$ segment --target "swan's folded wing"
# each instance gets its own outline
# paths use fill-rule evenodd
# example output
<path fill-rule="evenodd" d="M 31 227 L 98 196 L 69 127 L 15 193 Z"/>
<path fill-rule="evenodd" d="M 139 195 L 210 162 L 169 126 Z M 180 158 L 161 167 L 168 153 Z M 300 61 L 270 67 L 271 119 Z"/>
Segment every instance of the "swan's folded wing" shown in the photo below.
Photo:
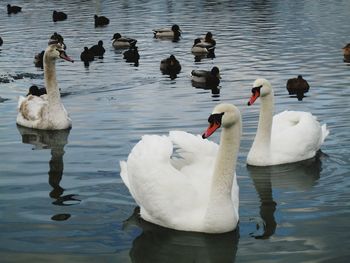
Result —
<path fill-rule="evenodd" d="M 193 210 L 193 206 L 188 205 L 188 200 L 198 203 L 198 197 L 194 188 L 185 176 L 171 165 L 170 160 L 173 151 L 173 147 L 169 137 L 153 135 L 145 135 L 135 146 L 129 155 L 127 162 L 127 180 L 122 179 L 128 183 L 130 191 L 138 205 L 143 209 L 147 211 L 147 216 L 154 218 L 170 218 L 174 214 L 174 210 L 178 209 L 182 211 L 187 210 Z M 156 221 L 149 218 L 152 222 Z"/>
<path fill-rule="evenodd" d="M 310 158 L 314 156 L 316 152 L 320 148 L 323 136 L 321 127 L 315 116 L 308 112 L 294 111 L 285 111 L 273 116 L 272 135 L 273 140 L 271 141 L 272 149 L 276 155 L 279 154 L 280 158 L 290 160 L 292 154 L 294 156 L 296 161 Z"/>
<path fill-rule="evenodd" d="M 193 135 L 189 133 L 181 131 L 172 131 L 169 133 L 169 137 L 176 147 L 176 152 L 181 158 L 173 158 L 173 162 L 174 166 L 180 169 L 185 166 L 192 165 L 199 162 L 201 166 L 207 163 L 206 160 L 214 161 L 216 155 L 218 150 L 218 145 L 215 143 L 206 139 L 202 139 L 201 135 Z"/>
<path fill-rule="evenodd" d="M 211 183 L 214 170 L 215 162 L 218 149 L 218 144 L 203 138 L 199 135 L 196 136 L 182 131 L 173 131 L 169 133 L 171 139 L 176 146 L 176 154 L 178 157 L 172 157 L 172 165 L 182 172 L 191 183 L 195 187 L 196 191 L 203 200 L 208 197 L 207 193 L 210 191 Z"/>
<path fill-rule="evenodd" d="M 19 98 L 18 105 L 18 110 L 19 114 L 24 120 L 29 121 L 35 121 L 40 120 L 44 117 L 42 117 L 43 111 L 43 107 L 48 104 L 47 103 L 46 96 L 41 96 L 41 97 L 30 95 L 27 97 L 20 96 Z"/>

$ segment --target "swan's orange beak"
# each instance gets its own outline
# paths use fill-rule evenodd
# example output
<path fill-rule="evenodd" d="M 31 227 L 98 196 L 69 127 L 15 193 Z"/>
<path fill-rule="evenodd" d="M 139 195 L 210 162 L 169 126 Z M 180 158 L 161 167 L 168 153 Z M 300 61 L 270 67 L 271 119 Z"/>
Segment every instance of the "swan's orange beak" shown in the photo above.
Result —
<path fill-rule="evenodd" d="M 212 135 L 221 125 L 223 115 L 225 114 L 223 113 L 214 113 L 210 115 L 208 119 L 209 125 L 209 126 L 205 132 L 203 133 L 202 138 L 205 139 Z"/>
<path fill-rule="evenodd" d="M 252 95 L 248 103 L 248 106 L 252 105 L 260 95 L 260 90 L 258 89 L 253 88 L 252 91 L 253 94 Z"/>
<path fill-rule="evenodd" d="M 60 57 L 63 59 L 73 63 L 75 61 L 67 55 L 66 52 L 62 51 L 60 51 Z"/>
<path fill-rule="evenodd" d="M 221 125 L 220 123 L 216 122 L 212 123 L 210 123 L 209 126 L 205 132 L 203 133 L 202 138 L 205 139 L 212 135 Z"/>

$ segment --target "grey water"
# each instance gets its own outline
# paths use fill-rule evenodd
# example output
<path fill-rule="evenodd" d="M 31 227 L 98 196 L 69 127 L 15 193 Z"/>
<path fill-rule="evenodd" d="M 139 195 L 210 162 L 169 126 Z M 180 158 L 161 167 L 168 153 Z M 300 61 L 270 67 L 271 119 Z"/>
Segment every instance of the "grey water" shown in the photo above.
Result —
<path fill-rule="evenodd" d="M 6 15 L 6 1 L 0 1 L 0 36 L 4 42 L 0 50 L 0 262 L 15 262 L 348 262 L 350 257 L 350 107 L 350 64 L 343 61 L 342 47 L 350 41 L 350 1 L 297 1 L 259 0 L 238 1 L 190 0 L 167 1 L 155 0 L 91 1 L 87 0 L 31 1 L 7 1 L 22 7 L 22 13 Z M 137 207 L 120 177 L 119 161 L 124 159 L 143 134 L 166 134 L 170 130 L 183 130 L 200 135 L 207 126 L 207 119 L 214 106 L 221 102 L 230 102 L 238 106 L 242 112 L 243 132 L 237 167 L 238 183 L 240 187 L 240 222 L 236 231 L 220 235 L 181 232 L 155 226 L 137 218 Z M 245 160 L 256 131 L 260 103 L 247 107 L 253 82 L 258 77 L 269 79 L 275 90 L 275 111 L 296 110 L 312 112 L 321 123 L 326 123 L 330 132 L 317 158 L 298 163 L 264 168 L 247 167 Z M 33 57 L 47 46 L 48 38 L 56 31 L 64 37 L 68 53 L 76 62 L 57 61 L 57 76 L 63 102 L 73 121 L 73 128 L 69 131 L 44 132 L 17 127 L 16 122 L 18 96 L 27 94 L 30 85 L 44 86 L 43 70 L 34 66 Z M 210 69 L 217 65 L 221 72 L 220 93 L 194 87 L 189 77 L 192 69 Z M 117 32 L 137 40 L 140 56 L 139 64 L 128 63 L 123 58 L 123 50 L 113 50 L 111 38 Z M 214 58 L 195 58 L 190 51 L 194 39 L 205 35 L 208 30 L 212 32 L 217 44 Z M 302 101 L 288 94 L 286 87 L 287 80 L 300 74 L 309 82 L 310 89 Z M 84 47 L 96 44 L 99 40 L 103 40 L 106 51 L 104 58 L 95 60 L 86 68 L 79 58 Z M 152 29 L 177 23 L 183 32 L 179 41 L 153 39 Z M 183 66 L 181 72 L 173 79 L 159 71 L 160 61 L 173 53 Z M 94 14 L 103 15 L 111 19 L 108 27 L 94 28 Z M 65 11 L 68 16 L 68 20 L 53 23 L 52 10 Z M 218 142 L 218 133 L 211 140 Z"/>

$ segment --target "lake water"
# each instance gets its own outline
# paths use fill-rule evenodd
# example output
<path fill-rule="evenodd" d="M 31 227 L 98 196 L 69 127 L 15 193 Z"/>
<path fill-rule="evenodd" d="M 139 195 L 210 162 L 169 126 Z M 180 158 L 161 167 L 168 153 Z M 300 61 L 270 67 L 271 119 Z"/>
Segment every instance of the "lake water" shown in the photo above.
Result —
<path fill-rule="evenodd" d="M 150 1 L 29 1 L 19 0 L 12 3 L 23 7 L 23 13 L 6 15 L 6 2 L 0 2 L 0 35 L 5 42 L 0 48 L 0 223 L 0 262 L 271 262 L 348 262 L 350 255 L 350 134 L 350 64 L 343 62 L 342 47 L 350 41 L 350 1 L 197 1 L 193 0 L 167 1 L 156 0 Z M 221 235 L 211 235 L 173 231 L 142 222 L 133 215 L 136 205 L 120 178 L 119 160 L 124 160 L 142 134 L 166 134 L 169 130 L 180 129 L 199 135 L 207 126 L 207 119 L 214 106 L 220 102 L 232 102 L 240 108 L 243 121 L 243 131 L 237 169 L 240 192 L 240 227 L 234 232 Z M 256 131 L 260 103 L 247 107 L 253 81 L 258 77 L 268 78 L 275 89 L 275 111 L 292 110 L 310 111 L 330 128 L 330 134 L 322 147 L 322 153 L 318 158 L 300 163 L 266 168 L 247 167 L 245 161 Z M 54 31 L 64 36 L 68 54 L 77 61 L 73 64 L 65 61 L 57 62 L 57 76 L 63 102 L 73 121 L 73 128 L 69 131 L 47 133 L 18 128 L 16 124 L 16 110 L 18 95 L 25 95 L 32 84 L 43 85 L 43 71 L 33 65 L 34 55 L 44 49 Z M 192 69 L 210 69 L 217 65 L 221 72 L 220 94 L 193 87 L 189 76 Z M 111 38 L 117 32 L 136 39 L 140 55 L 139 66 L 124 61 L 122 51 L 112 49 Z M 212 32 L 217 44 L 214 58 L 195 59 L 190 50 L 194 39 L 208 32 Z M 288 95 L 285 82 L 300 73 L 309 82 L 310 90 L 302 101 Z M 95 45 L 98 40 L 103 40 L 106 51 L 104 58 L 94 61 L 87 69 L 79 59 L 83 47 Z M 182 38 L 177 42 L 153 39 L 152 28 L 170 26 L 176 22 L 182 30 Z M 174 80 L 160 73 L 159 62 L 174 53 L 183 68 Z M 105 15 L 110 18 L 110 25 L 100 28 L 94 28 L 93 14 Z M 52 23 L 52 10 L 64 11 L 69 15 L 67 21 Z M 219 133 L 210 138 L 217 142 Z"/>

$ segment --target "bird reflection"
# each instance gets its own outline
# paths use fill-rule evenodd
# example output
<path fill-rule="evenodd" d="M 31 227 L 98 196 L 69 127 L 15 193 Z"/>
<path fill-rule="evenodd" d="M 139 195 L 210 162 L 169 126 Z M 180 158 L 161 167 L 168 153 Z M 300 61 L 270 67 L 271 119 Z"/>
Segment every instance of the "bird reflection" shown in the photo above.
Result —
<path fill-rule="evenodd" d="M 213 51 L 211 51 L 211 52 L 203 54 L 204 53 L 193 53 L 194 57 L 194 62 L 201 62 L 201 60 L 207 58 L 213 59 L 217 56 L 215 56 L 215 52 Z"/>
<path fill-rule="evenodd" d="M 202 83 L 191 80 L 192 87 L 194 87 L 200 89 L 206 90 L 210 90 L 212 95 L 214 95 L 211 97 L 220 97 L 220 86 L 207 86 Z"/>
<path fill-rule="evenodd" d="M 124 227 L 128 227 L 132 225 L 136 225 L 142 229 L 142 233 L 134 239 L 130 253 L 131 261 L 136 263 L 143 262 L 150 262 L 154 263 L 161 262 L 175 263 L 182 262 L 234 262 L 235 260 L 239 238 L 239 229 L 225 234 L 207 234 L 203 233 L 179 231 L 161 227 L 145 221 L 139 216 L 139 208 L 135 208 L 133 215 L 129 219 L 124 222 Z"/>
<path fill-rule="evenodd" d="M 277 206 L 277 202 L 274 201 L 273 194 L 273 188 L 286 188 L 296 190 L 307 190 L 312 188 L 320 177 L 322 163 L 320 159 L 320 153 L 315 158 L 295 163 L 265 167 L 247 166 L 248 171 L 253 181 L 256 190 L 260 199 L 260 215 L 263 221 L 262 232 L 264 233 L 260 234 L 253 233 L 250 235 L 258 239 L 267 239 L 274 234 L 277 226 L 277 223 L 274 216 Z M 258 231 L 260 227 L 258 224 Z"/>
<path fill-rule="evenodd" d="M 54 199 L 53 204 L 60 206 L 66 206 L 73 205 L 81 200 L 75 198 L 76 195 L 72 194 L 67 195 L 63 195 L 64 189 L 60 186 L 60 182 L 62 178 L 64 166 L 63 157 L 64 153 L 64 147 L 67 143 L 70 130 L 55 130 L 51 131 L 43 130 L 32 129 L 16 125 L 22 137 L 22 142 L 26 144 L 31 144 L 34 146 L 33 150 L 50 149 L 51 151 L 51 158 L 49 162 L 49 169 L 48 173 L 49 177 L 48 181 L 50 185 L 53 189 L 49 194 L 50 197 Z M 66 220 L 71 216 L 68 214 L 57 214 L 52 217 L 53 220 Z"/>

